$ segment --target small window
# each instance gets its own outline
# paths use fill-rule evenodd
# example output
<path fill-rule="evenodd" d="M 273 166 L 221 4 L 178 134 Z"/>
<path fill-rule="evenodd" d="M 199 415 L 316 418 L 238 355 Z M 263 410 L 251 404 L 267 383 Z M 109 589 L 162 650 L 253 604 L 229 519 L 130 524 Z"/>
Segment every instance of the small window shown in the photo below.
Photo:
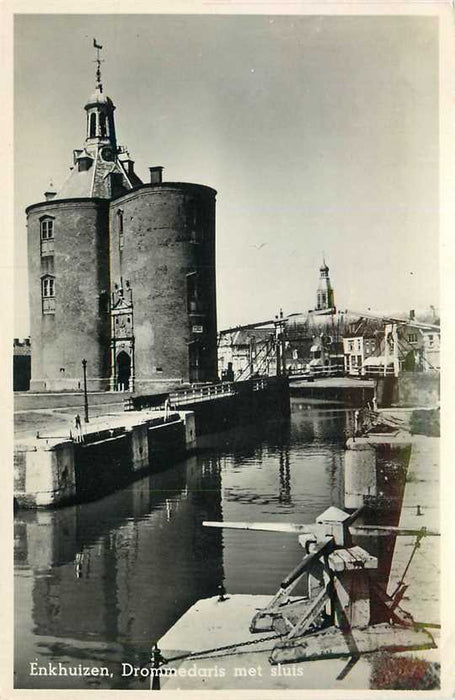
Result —
<path fill-rule="evenodd" d="M 90 115 L 89 132 L 89 138 L 94 138 L 96 135 L 96 115 L 97 114 L 93 113 Z"/>
<path fill-rule="evenodd" d="M 43 314 L 51 314 L 55 313 L 55 277 L 47 276 L 42 279 L 41 285 L 42 299 L 42 306 Z"/>
<path fill-rule="evenodd" d="M 118 210 L 117 213 L 118 226 L 119 242 L 119 248 L 122 249 L 124 245 L 124 227 L 123 210 Z"/>
<path fill-rule="evenodd" d="M 44 240 L 49 239 L 54 237 L 53 228 L 54 221 L 50 218 L 46 218 L 41 221 L 41 239 Z"/>
<path fill-rule="evenodd" d="M 100 123 L 100 133 L 101 137 L 105 137 L 107 135 L 106 122 L 106 116 L 104 113 L 100 113 L 99 119 Z"/>
<path fill-rule="evenodd" d="M 192 313 L 197 312 L 198 308 L 198 300 L 197 279 L 197 275 L 194 273 L 190 273 L 187 277 L 187 304 L 188 312 Z"/>
<path fill-rule="evenodd" d="M 41 256 L 54 255 L 54 220 L 49 217 L 41 220 L 40 225 L 40 246 Z"/>

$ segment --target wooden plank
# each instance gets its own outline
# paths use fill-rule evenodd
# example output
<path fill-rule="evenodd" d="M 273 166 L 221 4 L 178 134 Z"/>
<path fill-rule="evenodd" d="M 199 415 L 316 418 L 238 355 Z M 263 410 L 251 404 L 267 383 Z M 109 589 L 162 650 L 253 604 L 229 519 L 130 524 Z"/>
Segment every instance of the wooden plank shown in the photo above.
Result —
<path fill-rule="evenodd" d="M 347 549 L 338 549 L 328 555 L 328 561 L 329 567 L 332 571 L 339 572 L 351 570 L 372 569 L 376 569 L 378 565 L 377 559 L 358 546 Z"/>
<path fill-rule="evenodd" d="M 239 522 L 217 521 L 203 521 L 203 526 L 219 528 L 249 530 L 276 532 L 303 534 L 311 534 L 320 529 L 320 527 L 313 525 L 290 523 L 253 522 Z"/>
<path fill-rule="evenodd" d="M 268 606 L 255 614 L 250 625 L 250 632 L 254 633 L 265 631 L 269 631 L 273 629 L 273 616 L 278 613 L 281 605 L 285 603 L 303 575 L 319 565 L 319 559 L 324 552 L 331 549 L 334 545 L 333 539 L 328 539 L 316 545 L 314 551 L 304 557 L 298 566 L 291 572 L 287 576 L 281 584 L 280 588 L 271 600 Z"/>
<path fill-rule="evenodd" d="M 275 645 L 270 657 L 270 662 L 273 664 L 352 656 L 352 651 L 344 633 L 338 628 L 332 627 L 327 630 L 295 639 L 289 639 Z M 402 652 L 400 651 L 435 648 L 436 646 L 432 637 L 426 630 L 398 627 L 383 623 L 383 624 L 371 626 L 365 629 L 351 629 L 351 635 L 360 655 L 379 651 Z"/>
<path fill-rule="evenodd" d="M 422 534 L 422 529 L 424 530 L 425 536 L 440 536 L 440 532 L 432 529 L 423 528 L 417 529 L 391 526 L 367 525 L 356 525 L 348 527 L 351 535 L 362 536 L 416 536 Z"/>
<path fill-rule="evenodd" d="M 291 631 L 288 637 L 290 639 L 294 637 L 302 635 L 319 614 L 329 598 L 328 592 L 325 587 L 318 596 L 312 602 L 309 608 L 299 620 Z"/>

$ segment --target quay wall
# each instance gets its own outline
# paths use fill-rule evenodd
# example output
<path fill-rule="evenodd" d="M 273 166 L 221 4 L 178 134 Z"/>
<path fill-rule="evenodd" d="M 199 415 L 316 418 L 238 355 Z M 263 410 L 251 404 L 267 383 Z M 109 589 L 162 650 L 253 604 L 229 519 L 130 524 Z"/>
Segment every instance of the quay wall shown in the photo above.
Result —
<path fill-rule="evenodd" d="M 402 494 L 412 447 L 411 436 L 405 431 L 396 433 L 376 435 L 372 434 L 363 437 L 349 438 L 346 443 L 345 464 L 345 507 L 353 510 L 365 505 L 376 509 L 399 510 Z"/>
<path fill-rule="evenodd" d="M 353 524 L 377 524 L 396 527 L 399 522 L 406 480 L 412 449 L 411 436 L 405 432 L 388 435 L 371 435 L 359 438 L 350 438 L 347 442 L 345 456 L 345 490 L 344 499 L 346 508 L 354 510 L 366 505 L 364 513 Z M 357 535 L 356 543 L 362 545 L 363 540 L 369 552 L 381 561 L 381 566 L 375 576 L 377 582 L 387 585 L 391 567 L 396 537 L 369 537 L 365 539 Z M 372 609 L 372 620 L 379 612 L 375 604 Z"/>
<path fill-rule="evenodd" d="M 359 386 L 346 386 L 333 384 L 332 386 L 318 386 L 317 381 L 313 382 L 303 382 L 290 387 L 292 396 L 297 397 L 304 402 L 329 405 L 340 405 L 344 407 L 359 408 L 365 406 L 372 401 L 374 394 L 374 385 L 366 386 L 359 384 Z"/>
<path fill-rule="evenodd" d="M 37 439 L 16 445 L 14 457 L 14 496 L 16 505 L 25 508 L 51 507 L 92 500 L 123 487 L 138 475 L 146 472 L 157 473 L 167 465 L 180 459 L 195 447 L 195 418 L 188 412 L 163 416 L 143 412 L 135 415 L 119 416 L 116 427 L 97 429 L 96 425 L 80 439 Z"/>
<path fill-rule="evenodd" d="M 439 372 L 431 373 L 404 373 L 399 376 L 398 381 L 398 405 L 406 407 L 434 407 L 438 405 L 440 398 L 440 376 Z"/>
<path fill-rule="evenodd" d="M 404 372 L 397 377 L 379 377 L 376 381 L 376 387 L 378 406 L 387 408 L 392 406 L 407 407 L 435 407 L 439 404 L 440 398 L 440 372 Z"/>
<path fill-rule="evenodd" d="M 183 401 L 179 401 L 178 412 L 172 412 L 168 403 L 166 410 L 137 410 L 97 419 L 76 429 L 69 439 L 37 437 L 15 447 L 15 503 L 20 507 L 49 507 L 63 505 L 72 502 L 93 500 L 123 487 L 139 474 L 147 471 L 155 473 L 182 459 L 196 447 L 197 435 L 220 431 L 234 425 L 246 424 L 276 416 L 286 416 L 290 413 L 289 386 L 287 378 L 275 378 L 271 381 L 255 380 L 239 383 L 228 389 L 231 393 L 201 398 L 197 392 L 186 395 Z M 147 406 L 147 400 L 153 403 L 156 395 L 136 397 L 140 406 Z"/>

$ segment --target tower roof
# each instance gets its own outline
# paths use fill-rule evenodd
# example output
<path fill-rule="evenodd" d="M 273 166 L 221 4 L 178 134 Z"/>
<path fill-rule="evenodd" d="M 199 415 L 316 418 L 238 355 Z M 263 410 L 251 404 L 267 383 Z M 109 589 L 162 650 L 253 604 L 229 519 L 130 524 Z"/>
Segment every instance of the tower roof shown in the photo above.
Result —
<path fill-rule="evenodd" d="M 329 268 L 326 263 L 324 257 L 323 262 L 320 268 L 321 273 L 323 271 L 329 272 Z"/>
<path fill-rule="evenodd" d="M 110 97 L 109 97 L 102 92 L 101 86 L 97 86 L 97 87 L 85 104 L 85 108 L 86 110 L 94 106 L 104 105 L 108 106 L 112 109 L 115 109 L 115 107 Z"/>

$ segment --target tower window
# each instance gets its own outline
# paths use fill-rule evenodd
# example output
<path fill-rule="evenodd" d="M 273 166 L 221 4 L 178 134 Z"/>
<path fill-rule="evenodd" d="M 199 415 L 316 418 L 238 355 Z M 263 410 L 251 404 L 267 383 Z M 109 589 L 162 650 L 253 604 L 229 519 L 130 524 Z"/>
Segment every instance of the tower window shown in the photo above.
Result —
<path fill-rule="evenodd" d="M 52 255 L 54 254 L 54 221 L 51 217 L 47 217 L 42 219 L 40 223 L 40 236 L 41 256 Z"/>
<path fill-rule="evenodd" d="M 197 278 L 197 273 L 191 273 L 187 275 L 187 304 L 188 312 L 191 313 L 197 312 L 198 308 L 198 301 Z"/>
<path fill-rule="evenodd" d="M 190 241 L 196 243 L 200 242 L 200 236 L 197 207 L 197 203 L 193 200 L 188 204 L 187 217 L 187 226 L 190 232 Z"/>
<path fill-rule="evenodd" d="M 100 133 L 101 137 L 105 137 L 107 133 L 106 122 L 106 116 L 104 113 L 100 113 L 99 117 L 100 127 Z"/>
<path fill-rule="evenodd" d="M 90 115 L 89 130 L 89 137 L 93 139 L 96 135 L 96 115 L 97 114 L 93 113 Z"/>
<path fill-rule="evenodd" d="M 117 212 L 118 224 L 119 244 L 119 248 L 122 249 L 124 244 L 124 227 L 123 210 L 119 209 Z"/>
<path fill-rule="evenodd" d="M 41 279 L 42 307 L 43 314 L 51 314 L 55 313 L 55 278 L 51 276 L 46 276 Z"/>

